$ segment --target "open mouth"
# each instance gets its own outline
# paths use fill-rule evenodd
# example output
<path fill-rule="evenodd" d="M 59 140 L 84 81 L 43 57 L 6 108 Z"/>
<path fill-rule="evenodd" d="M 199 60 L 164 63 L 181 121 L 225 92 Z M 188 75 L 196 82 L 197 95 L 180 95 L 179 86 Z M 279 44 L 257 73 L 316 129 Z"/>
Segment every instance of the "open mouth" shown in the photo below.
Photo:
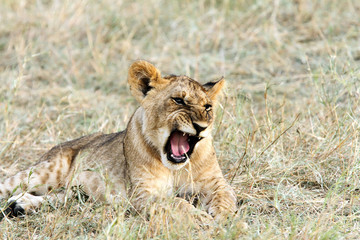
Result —
<path fill-rule="evenodd" d="M 195 146 L 202 138 L 198 136 L 189 135 L 188 133 L 180 132 L 182 131 L 174 130 L 170 135 L 165 146 L 165 151 L 167 155 L 167 159 L 172 162 L 175 163 L 181 163 L 185 162 L 187 158 L 190 158 Z"/>

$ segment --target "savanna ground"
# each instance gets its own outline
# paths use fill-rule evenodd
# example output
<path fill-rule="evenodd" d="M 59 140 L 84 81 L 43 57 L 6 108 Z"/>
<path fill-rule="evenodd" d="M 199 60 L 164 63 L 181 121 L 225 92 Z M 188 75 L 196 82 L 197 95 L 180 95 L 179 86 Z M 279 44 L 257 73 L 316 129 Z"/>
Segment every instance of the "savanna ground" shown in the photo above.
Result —
<path fill-rule="evenodd" d="M 218 109 L 214 135 L 217 152 L 224 174 L 237 193 L 239 209 L 236 217 L 226 225 L 200 229 L 188 222 L 169 221 L 164 217 L 147 220 L 135 214 L 127 214 L 125 206 L 86 203 L 76 200 L 57 208 L 46 206 L 40 211 L 23 218 L 4 220 L 0 223 L 0 238 L 7 239 L 109 238 L 202 239 L 214 238 L 225 239 L 239 238 L 258 239 L 360 239 L 360 106 L 360 1 L 352 0 L 273 0 L 243 0 L 158 1 L 153 0 L 95 1 L 0 0 L 0 150 L 1 176 L 9 175 L 34 163 L 47 149 L 60 142 L 98 131 L 109 133 L 124 129 L 137 104 L 130 94 L 126 83 L 128 66 L 136 59 L 150 60 L 165 74 L 184 74 L 204 82 L 224 76 L 227 80 L 227 89 Z M 238 227 L 241 220 L 248 222 L 249 228 L 245 233 Z"/>

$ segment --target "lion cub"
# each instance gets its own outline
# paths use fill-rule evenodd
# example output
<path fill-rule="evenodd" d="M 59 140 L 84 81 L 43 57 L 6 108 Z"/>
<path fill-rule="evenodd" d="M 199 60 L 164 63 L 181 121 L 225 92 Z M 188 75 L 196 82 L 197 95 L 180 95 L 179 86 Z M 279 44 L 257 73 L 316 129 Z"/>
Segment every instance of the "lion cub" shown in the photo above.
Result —
<path fill-rule="evenodd" d="M 147 61 L 136 61 L 129 68 L 128 81 L 132 95 L 136 98 L 140 105 L 132 116 L 125 131 L 108 134 L 96 133 L 57 145 L 43 155 L 38 163 L 30 168 L 7 179 L 0 185 L 0 199 L 9 197 L 7 206 L 3 209 L 1 215 L 14 216 L 30 212 L 40 207 L 42 202 L 56 193 L 55 189 L 81 185 L 86 194 L 98 199 L 108 200 L 112 197 L 119 199 L 127 197 L 138 211 L 142 212 L 149 209 L 149 206 L 172 196 L 175 207 L 187 212 L 191 212 L 195 210 L 194 206 L 184 199 L 173 195 L 184 196 L 190 194 L 197 194 L 207 213 L 216 218 L 234 213 L 236 209 L 236 200 L 234 192 L 224 179 L 217 161 L 212 141 L 211 131 L 214 119 L 214 104 L 217 96 L 224 84 L 224 79 L 202 85 L 189 77 L 173 75 L 162 77 L 159 70 Z"/>

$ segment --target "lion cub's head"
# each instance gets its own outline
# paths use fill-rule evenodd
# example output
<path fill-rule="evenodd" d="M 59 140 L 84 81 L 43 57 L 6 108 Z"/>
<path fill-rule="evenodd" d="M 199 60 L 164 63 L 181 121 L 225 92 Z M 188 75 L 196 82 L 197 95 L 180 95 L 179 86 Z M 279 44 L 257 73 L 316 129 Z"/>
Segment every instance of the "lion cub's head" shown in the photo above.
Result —
<path fill-rule="evenodd" d="M 224 85 L 224 80 L 222 79 L 216 82 L 212 82 L 202 85 L 196 81 L 186 76 L 170 76 L 162 77 L 159 70 L 147 61 L 137 61 L 130 66 L 128 80 L 132 94 L 141 105 L 142 115 L 142 133 L 146 141 L 160 156 L 162 163 L 171 170 L 179 169 L 187 164 L 196 151 L 202 151 L 198 147 L 200 142 L 205 138 L 211 138 L 211 129 L 214 118 L 213 105 L 216 97 Z"/>

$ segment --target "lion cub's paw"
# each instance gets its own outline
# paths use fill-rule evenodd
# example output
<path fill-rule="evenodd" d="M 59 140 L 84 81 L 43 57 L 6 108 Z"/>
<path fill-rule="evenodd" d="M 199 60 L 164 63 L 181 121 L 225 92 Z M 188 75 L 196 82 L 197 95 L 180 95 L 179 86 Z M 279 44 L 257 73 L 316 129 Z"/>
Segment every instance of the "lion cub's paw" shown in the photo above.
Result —
<path fill-rule="evenodd" d="M 22 216 L 25 214 L 25 210 L 24 209 L 20 204 L 13 200 L 7 202 L 3 210 L 1 211 L 0 220 L 1 221 L 4 217 L 5 216 L 10 218 L 15 217 Z"/>
<path fill-rule="evenodd" d="M 211 215 L 204 211 L 196 209 L 191 214 L 191 218 L 193 219 L 197 226 L 201 227 L 202 228 L 208 228 L 214 223 L 214 219 Z"/>
<path fill-rule="evenodd" d="M 249 230 L 249 226 L 246 222 L 241 220 L 242 221 L 237 222 L 236 225 L 237 229 L 239 229 L 243 232 L 247 232 Z"/>
<path fill-rule="evenodd" d="M 35 209 L 39 208 L 44 200 L 44 197 L 39 196 L 35 196 L 31 194 L 27 193 L 23 193 L 12 197 L 8 200 L 4 208 L 1 213 L 0 220 L 5 216 L 10 217 L 15 217 L 23 215 L 30 212 Z"/>
<path fill-rule="evenodd" d="M 191 204 L 187 201 L 183 199 L 179 198 L 177 200 L 177 209 L 183 213 L 183 214 L 187 214 L 190 218 L 192 220 L 196 223 L 195 224 L 201 227 L 206 227 L 210 225 L 214 222 L 214 218 L 209 214 L 205 211 L 198 209 Z"/>

